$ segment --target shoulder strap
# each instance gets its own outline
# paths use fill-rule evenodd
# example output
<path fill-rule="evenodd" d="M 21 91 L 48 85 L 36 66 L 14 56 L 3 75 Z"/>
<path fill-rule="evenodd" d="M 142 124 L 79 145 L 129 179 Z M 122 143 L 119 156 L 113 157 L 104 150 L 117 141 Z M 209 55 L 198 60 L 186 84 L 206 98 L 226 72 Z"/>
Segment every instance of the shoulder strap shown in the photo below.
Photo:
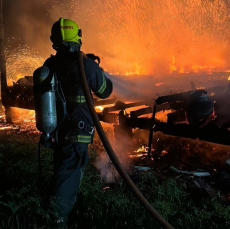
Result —
<path fill-rule="evenodd" d="M 55 87 L 56 94 L 58 98 L 58 99 L 61 103 L 62 104 L 62 108 L 63 112 L 62 117 L 59 122 L 55 131 L 56 138 L 57 144 L 58 142 L 58 131 L 60 127 L 62 122 L 67 118 L 69 119 L 69 117 L 66 106 L 66 101 L 65 96 L 62 90 L 61 84 L 59 82 L 57 78 L 56 73 L 54 73 Z"/>

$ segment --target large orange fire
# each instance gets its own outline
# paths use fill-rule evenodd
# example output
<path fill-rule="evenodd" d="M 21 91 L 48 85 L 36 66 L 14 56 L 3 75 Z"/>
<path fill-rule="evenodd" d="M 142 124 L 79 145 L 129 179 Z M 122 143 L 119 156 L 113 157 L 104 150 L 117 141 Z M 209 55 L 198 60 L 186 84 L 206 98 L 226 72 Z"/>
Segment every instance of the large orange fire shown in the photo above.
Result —
<path fill-rule="evenodd" d="M 90 35 L 85 41 L 83 47 L 96 53 L 101 56 L 104 69 L 111 73 L 123 75 L 128 74 L 147 74 L 160 75 L 167 74 L 171 71 L 176 70 L 179 72 L 194 72 L 205 69 L 229 69 L 230 57 L 229 53 L 230 47 L 229 42 L 230 32 L 229 25 L 230 13 L 229 15 L 230 7 L 228 1 L 222 0 L 217 1 L 205 0 L 165 0 L 157 1 L 145 0 L 141 1 L 135 0 L 132 1 L 124 0 L 103 1 L 97 0 L 97 8 L 101 12 L 93 14 L 94 24 L 96 30 L 87 31 L 87 27 L 83 28 L 87 35 L 93 32 L 95 38 L 93 42 Z M 80 25 L 82 19 L 78 19 Z M 93 45 L 96 39 L 97 45 Z"/>
<path fill-rule="evenodd" d="M 176 71 L 180 73 L 194 72 L 205 69 L 206 70 L 220 69 L 224 71 L 229 69 L 230 57 L 229 52 L 230 46 L 229 42 L 230 32 L 229 25 L 230 13 L 230 4 L 225 0 L 214 1 L 210 0 L 163 0 L 159 1 L 145 0 L 140 1 L 136 0 L 131 1 L 127 0 L 110 0 L 106 1 L 98 0 L 94 1 L 95 4 L 89 4 L 89 0 L 83 3 L 71 0 L 70 3 L 63 3 L 61 7 L 54 5 L 50 11 L 50 15 L 58 15 L 75 20 L 83 30 L 83 43 L 82 50 L 86 52 L 94 53 L 101 57 L 102 63 L 102 67 L 108 72 L 119 75 L 140 75 L 147 74 L 161 76 L 170 72 Z M 46 31 L 47 40 L 45 44 L 37 44 L 29 30 L 28 39 L 32 36 L 34 48 L 39 47 L 43 55 L 48 57 L 52 49 L 49 39 L 51 23 L 48 29 L 46 23 L 43 32 Z M 32 60 L 30 55 L 26 58 L 28 47 L 24 47 L 16 54 L 25 58 L 36 65 L 44 61 L 34 54 Z M 41 50 L 41 46 L 50 47 Z M 29 75 L 34 71 L 31 68 Z M 56 16 L 49 21 L 54 21 Z M 15 75 L 19 73 L 14 71 Z"/>
<path fill-rule="evenodd" d="M 219 71 L 226 71 L 230 69 L 230 42 L 229 44 L 230 30 L 229 24 L 230 18 L 230 6 L 228 1 L 221 0 L 217 1 L 205 0 L 165 0 L 157 1 L 145 0 L 141 1 L 135 0 L 131 1 L 125 0 L 110 0 L 105 2 L 100 0 L 96 0 L 97 9 L 95 6 L 87 6 L 87 13 L 82 17 L 70 12 L 62 12 L 63 17 L 70 18 L 78 22 L 83 31 L 83 51 L 94 53 L 101 57 L 102 67 L 108 72 L 115 75 L 131 75 L 136 78 L 139 75 L 153 75 L 159 78 L 172 73 L 184 73 L 204 71 L 206 72 Z M 8 85 L 10 85 L 19 78 L 26 75 L 32 75 L 34 70 L 43 64 L 44 60 L 39 54 L 32 51 L 30 46 L 21 46 L 15 51 L 7 56 L 7 71 Z M 81 9 L 83 6 L 72 1 L 70 9 L 73 13 L 76 8 Z M 93 21 L 93 25 L 84 22 L 86 16 L 88 21 Z M 155 85 L 157 86 L 162 85 L 163 81 Z M 47 58 L 51 53 L 47 53 Z"/>

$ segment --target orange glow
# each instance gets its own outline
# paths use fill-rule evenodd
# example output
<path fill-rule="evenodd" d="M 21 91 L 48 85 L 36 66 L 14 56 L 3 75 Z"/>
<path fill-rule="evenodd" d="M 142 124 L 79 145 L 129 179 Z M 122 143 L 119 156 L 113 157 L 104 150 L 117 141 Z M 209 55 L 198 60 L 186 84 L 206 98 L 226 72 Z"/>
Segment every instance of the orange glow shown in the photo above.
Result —
<path fill-rule="evenodd" d="M 63 13 L 63 17 L 70 18 L 76 21 L 83 30 L 83 43 L 82 50 L 86 52 L 94 53 L 101 58 L 101 65 L 104 70 L 113 74 L 124 75 L 152 75 L 160 77 L 172 72 L 184 73 L 205 70 L 209 71 L 220 67 L 229 70 L 230 56 L 228 52 L 230 45 L 229 41 L 230 33 L 229 23 L 230 18 L 228 1 L 221 0 L 217 1 L 185 0 L 187 1 L 176 0 L 172 1 L 168 0 L 155 1 L 149 0 L 134 0 L 130 1 L 126 0 L 101 1 L 95 0 L 96 4 L 99 11 L 94 9 L 94 4 L 87 6 L 87 14 L 85 15 L 85 4 L 71 3 L 70 10 Z M 7 74 L 10 80 L 14 80 L 19 71 L 23 75 L 31 75 L 37 66 L 43 64 L 44 60 L 26 46 L 21 45 L 19 50 L 7 59 Z M 49 46 L 42 54 L 46 57 L 50 56 L 51 44 L 47 39 L 47 44 L 42 44 L 42 47 Z M 85 22 L 87 21 L 94 21 L 92 25 Z M 33 47 L 39 50 L 40 43 L 38 47 Z M 77 16 L 74 12 L 78 12 Z"/>
<path fill-rule="evenodd" d="M 229 24 L 230 18 L 228 1 L 221 0 L 217 1 L 185 0 L 186 2 L 179 0 L 163 0 L 159 1 L 145 0 L 141 1 L 137 0 L 130 1 L 126 0 L 102 1 L 96 1 L 97 8 L 101 10 L 96 12 L 92 5 L 87 6 L 87 19 L 83 13 L 83 7 L 80 11 L 81 4 L 71 4 L 71 12 L 79 11 L 78 15 L 65 12 L 63 16 L 75 20 L 82 28 L 84 33 L 82 50 L 86 52 L 94 53 L 101 58 L 101 65 L 104 70 L 112 74 L 119 75 L 151 75 L 159 77 L 163 76 L 171 72 L 183 73 L 204 71 L 208 72 L 219 68 L 223 68 L 229 71 L 230 55 L 227 51 L 230 47 L 229 39 L 230 35 L 230 31 Z M 7 62 L 7 74 L 10 80 L 14 80 L 19 71 L 23 75 L 31 75 L 36 67 L 42 64 L 45 60 L 30 50 L 28 46 L 21 46 L 19 50 L 12 57 L 8 57 Z M 86 26 L 85 20 L 94 21 L 93 26 Z M 49 57 L 51 49 L 51 44 L 45 56 Z"/>
<path fill-rule="evenodd" d="M 206 70 L 208 71 L 219 67 L 229 69 L 230 55 L 227 51 L 230 47 L 229 39 L 230 35 L 229 23 L 230 19 L 228 1 L 214 1 L 186 0 L 186 2 L 179 0 L 172 1 L 168 0 L 155 1 L 149 0 L 140 1 L 136 0 L 131 1 L 125 0 L 106 1 L 106 5 L 103 1 L 97 1 L 97 6 L 100 10 L 100 14 L 95 13 L 94 22 L 95 31 L 85 29 L 86 37 L 84 35 L 83 49 L 87 49 L 101 57 L 101 63 L 103 68 L 107 71 L 114 74 L 117 73 L 125 75 L 149 74 L 159 76 L 175 71 L 182 73 Z M 93 33 L 99 45 L 95 45 L 90 36 Z"/>
<path fill-rule="evenodd" d="M 230 75 L 228 78 L 228 81 L 230 81 Z"/>
<path fill-rule="evenodd" d="M 32 126 L 35 126 L 35 111 L 33 110 L 29 110 L 23 109 L 12 107 L 12 118 L 14 122 L 15 123 L 19 123 L 23 122 L 28 124 Z"/>
<path fill-rule="evenodd" d="M 16 49 L 8 56 L 7 55 L 6 64 L 6 68 L 7 82 L 8 86 L 10 86 L 20 78 L 24 78 L 24 76 L 32 76 L 35 69 L 43 65 L 44 61 L 44 58 L 43 58 L 36 53 L 27 46 L 26 45 L 24 46 L 20 46 Z"/>
<path fill-rule="evenodd" d="M 173 111 L 171 110 L 165 110 L 163 111 L 157 112 L 155 118 L 162 122 L 167 122 L 167 118 L 168 120 L 167 114 L 171 113 Z"/>

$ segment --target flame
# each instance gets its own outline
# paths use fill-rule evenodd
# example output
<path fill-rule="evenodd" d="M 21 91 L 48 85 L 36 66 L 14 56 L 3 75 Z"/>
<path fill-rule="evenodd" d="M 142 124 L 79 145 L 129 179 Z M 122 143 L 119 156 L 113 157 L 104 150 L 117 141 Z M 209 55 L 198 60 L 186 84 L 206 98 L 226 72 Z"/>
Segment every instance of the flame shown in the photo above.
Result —
<path fill-rule="evenodd" d="M 163 84 L 163 82 L 159 82 L 161 83 L 155 83 L 155 86 L 159 86 Z"/>
<path fill-rule="evenodd" d="M 15 123 L 26 123 L 32 126 L 35 126 L 35 111 L 33 110 L 29 110 L 18 108 L 13 107 L 12 109 L 11 107 L 12 111 L 12 118 Z"/>
<path fill-rule="evenodd" d="M 144 153 L 140 154 L 134 154 L 136 155 L 130 154 L 129 157 L 132 158 L 137 158 L 145 156 L 147 156 L 147 153 L 142 154 Z"/>
<path fill-rule="evenodd" d="M 148 147 L 147 147 L 144 145 L 142 145 L 140 149 L 139 147 L 136 151 L 133 152 L 148 152 Z"/>
<path fill-rule="evenodd" d="M 230 81 L 230 75 L 228 78 L 228 81 Z"/>
<path fill-rule="evenodd" d="M 145 156 L 149 155 L 148 154 L 148 147 L 146 145 L 142 145 L 141 147 L 136 150 L 131 154 L 130 152 L 129 157 L 131 158 L 137 158 Z"/>
<path fill-rule="evenodd" d="M 175 65 L 175 58 L 173 55 L 172 60 L 172 64 L 169 64 L 170 69 L 170 73 L 172 73 L 172 72 L 177 70 L 176 66 Z"/>
<path fill-rule="evenodd" d="M 161 156 L 162 156 L 168 153 L 166 150 L 162 150 L 164 151 L 161 151 Z"/>
<path fill-rule="evenodd" d="M 212 74 L 213 69 L 218 68 L 224 68 L 225 73 L 226 72 L 230 71 L 228 69 L 227 71 L 225 67 L 216 65 L 217 66 L 207 65 L 202 65 L 192 64 L 191 68 L 187 68 L 187 70 L 182 66 L 183 67 L 179 67 L 176 63 L 174 55 L 172 58 L 172 62 L 173 63 L 169 64 L 169 69 L 170 73 L 174 73 L 175 72 L 180 73 L 184 73 L 195 72 L 195 73 L 204 71 L 205 72 L 209 74 Z M 178 70 L 179 68 L 179 72 Z"/>
<path fill-rule="evenodd" d="M 95 110 L 98 114 L 99 113 L 103 112 L 104 108 L 103 106 L 95 106 Z"/>
<path fill-rule="evenodd" d="M 173 111 L 171 110 L 166 110 L 158 112 L 157 112 L 155 117 L 157 117 L 155 118 L 162 122 L 167 122 L 168 116 L 167 118 L 167 114 L 171 113 Z"/>

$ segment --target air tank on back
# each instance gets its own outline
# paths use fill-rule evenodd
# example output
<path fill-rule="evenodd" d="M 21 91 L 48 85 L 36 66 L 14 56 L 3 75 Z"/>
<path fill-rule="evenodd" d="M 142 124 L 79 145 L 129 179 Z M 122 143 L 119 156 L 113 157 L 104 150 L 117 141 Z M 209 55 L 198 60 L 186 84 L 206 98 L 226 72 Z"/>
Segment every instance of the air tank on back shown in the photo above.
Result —
<path fill-rule="evenodd" d="M 47 139 L 49 138 L 50 134 L 54 131 L 57 126 L 57 118 L 56 105 L 55 84 L 54 75 L 50 73 L 49 67 L 43 66 L 36 69 L 33 74 L 33 84 L 34 84 L 33 88 L 35 104 L 35 109 L 36 125 L 37 129 L 43 133 Z"/>

